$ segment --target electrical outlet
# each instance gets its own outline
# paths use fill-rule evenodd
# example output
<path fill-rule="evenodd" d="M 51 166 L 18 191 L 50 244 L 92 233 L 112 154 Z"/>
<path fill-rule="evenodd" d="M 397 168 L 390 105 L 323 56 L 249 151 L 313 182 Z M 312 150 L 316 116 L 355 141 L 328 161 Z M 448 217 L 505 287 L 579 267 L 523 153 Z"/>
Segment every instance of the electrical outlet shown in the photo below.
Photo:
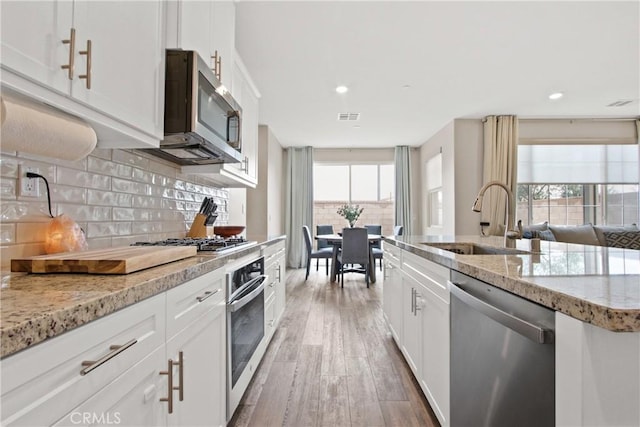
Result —
<path fill-rule="evenodd" d="M 39 184 L 40 178 L 27 178 L 26 176 L 27 172 L 39 173 L 39 170 L 37 168 L 29 166 L 19 165 L 19 196 L 34 197 L 40 197 L 40 191 Z"/>

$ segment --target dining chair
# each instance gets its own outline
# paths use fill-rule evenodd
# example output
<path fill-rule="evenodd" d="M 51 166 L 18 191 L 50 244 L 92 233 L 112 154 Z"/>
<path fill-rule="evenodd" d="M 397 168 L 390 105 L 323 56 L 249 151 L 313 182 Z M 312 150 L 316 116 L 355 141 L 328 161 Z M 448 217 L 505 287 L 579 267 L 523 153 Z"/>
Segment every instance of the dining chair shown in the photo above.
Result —
<path fill-rule="evenodd" d="M 344 274 L 347 272 L 353 272 L 364 273 L 367 286 L 369 288 L 369 276 L 368 272 L 369 266 L 369 246 L 367 228 L 344 228 L 342 232 L 342 249 L 338 256 L 340 263 L 341 286 L 344 287 Z M 345 269 L 345 264 L 359 264 L 364 268 L 359 268 Z"/>
<path fill-rule="evenodd" d="M 378 242 L 371 243 L 371 248 L 374 260 L 374 269 L 375 267 L 375 260 L 378 259 L 380 266 L 380 271 L 382 271 L 382 267 L 383 251 L 381 247 L 381 241 L 376 241 Z M 364 227 L 366 228 L 369 234 L 382 235 L 382 225 L 365 225 Z"/>
<path fill-rule="evenodd" d="M 316 236 L 319 235 L 330 234 L 334 234 L 333 225 L 329 224 L 325 224 L 321 225 L 316 225 Z M 316 242 L 317 246 L 317 250 L 320 251 L 325 250 L 331 253 L 333 252 L 333 246 L 326 241 L 327 240 L 319 239 Z M 318 271 L 319 265 L 319 257 L 316 261 L 316 271 Z M 326 265 L 327 273 L 329 266 L 329 261 L 327 261 Z"/>
<path fill-rule="evenodd" d="M 321 250 L 313 250 L 311 238 L 311 234 L 308 226 L 304 225 L 303 228 L 303 235 L 307 252 L 306 273 L 305 280 L 307 280 L 309 275 L 310 269 L 311 260 L 314 258 L 318 259 L 323 258 L 327 260 L 326 274 L 328 275 L 329 269 L 328 267 L 329 261 L 332 257 L 333 253 L 333 248 L 325 248 Z"/>
<path fill-rule="evenodd" d="M 403 234 L 403 226 L 401 225 L 396 225 L 395 227 L 394 225 L 393 234 L 395 236 L 402 236 Z"/>

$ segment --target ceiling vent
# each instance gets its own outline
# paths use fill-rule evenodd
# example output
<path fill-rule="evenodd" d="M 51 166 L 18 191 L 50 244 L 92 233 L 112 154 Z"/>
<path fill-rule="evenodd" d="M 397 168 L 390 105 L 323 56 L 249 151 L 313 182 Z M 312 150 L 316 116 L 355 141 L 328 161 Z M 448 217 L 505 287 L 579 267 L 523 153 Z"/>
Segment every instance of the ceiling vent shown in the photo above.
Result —
<path fill-rule="evenodd" d="M 358 121 L 360 117 L 360 113 L 339 113 L 338 116 L 338 121 Z"/>
<path fill-rule="evenodd" d="M 609 107 L 620 107 L 628 105 L 634 102 L 634 100 L 619 100 L 607 105 Z"/>

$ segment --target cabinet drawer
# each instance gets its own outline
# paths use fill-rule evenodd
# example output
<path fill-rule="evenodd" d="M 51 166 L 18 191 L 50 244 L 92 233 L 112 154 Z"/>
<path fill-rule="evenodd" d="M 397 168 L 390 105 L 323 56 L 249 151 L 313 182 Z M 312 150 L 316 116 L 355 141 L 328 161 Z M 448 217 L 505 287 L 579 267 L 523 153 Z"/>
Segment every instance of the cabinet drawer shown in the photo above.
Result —
<path fill-rule="evenodd" d="M 263 247 L 262 253 L 265 258 L 265 266 L 266 266 L 275 261 L 285 250 L 285 240 Z"/>
<path fill-rule="evenodd" d="M 178 332 L 185 328 L 188 324 L 216 306 L 221 302 L 225 300 L 225 277 L 223 269 L 219 269 L 194 279 L 168 291 L 167 296 L 167 339 L 171 338 Z"/>
<path fill-rule="evenodd" d="M 390 254 L 399 261 L 400 259 L 401 249 L 395 246 L 390 243 L 382 241 L 382 245 L 383 249 L 386 255 L 388 253 Z"/>
<path fill-rule="evenodd" d="M 449 269 L 433 262 L 417 256 L 408 252 L 404 252 L 402 260 L 402 271 L 415 279 L 443 300 L 448 303 L 450 300 L 448 284 L 450 273 Z"/>
<path fill-rule="evenodd" d="M 165 343 L 165 295 L 161 294 L 114 313 L 16 354 L 0 361 L 2 372 L 2 425 L 48 425 L 52 424 L 156 349 Z M 83 361 L 103 361 L 92 365 L 95 369 L 82 375 Z M 113 345 L 122 345 L 136 342 L 118 352 L 109 348 Z"/>

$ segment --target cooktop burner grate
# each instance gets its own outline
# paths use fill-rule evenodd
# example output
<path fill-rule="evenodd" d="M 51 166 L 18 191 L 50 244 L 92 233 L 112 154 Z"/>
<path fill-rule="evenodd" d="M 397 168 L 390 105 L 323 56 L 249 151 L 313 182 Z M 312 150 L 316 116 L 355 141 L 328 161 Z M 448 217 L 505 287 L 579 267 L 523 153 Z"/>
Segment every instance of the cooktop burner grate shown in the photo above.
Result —
<path fill-rule="evenodd" d="M 224 239 L 220 237 L 216 237 L 212 238 L 172 238 L 160 241 L 135 242 L 131 246 L 197 246 L 197 251 L 205 251 L 216 252 L 232 248 L 250 243 L 245 239 L 241 237 L 237 237 Z"/>

